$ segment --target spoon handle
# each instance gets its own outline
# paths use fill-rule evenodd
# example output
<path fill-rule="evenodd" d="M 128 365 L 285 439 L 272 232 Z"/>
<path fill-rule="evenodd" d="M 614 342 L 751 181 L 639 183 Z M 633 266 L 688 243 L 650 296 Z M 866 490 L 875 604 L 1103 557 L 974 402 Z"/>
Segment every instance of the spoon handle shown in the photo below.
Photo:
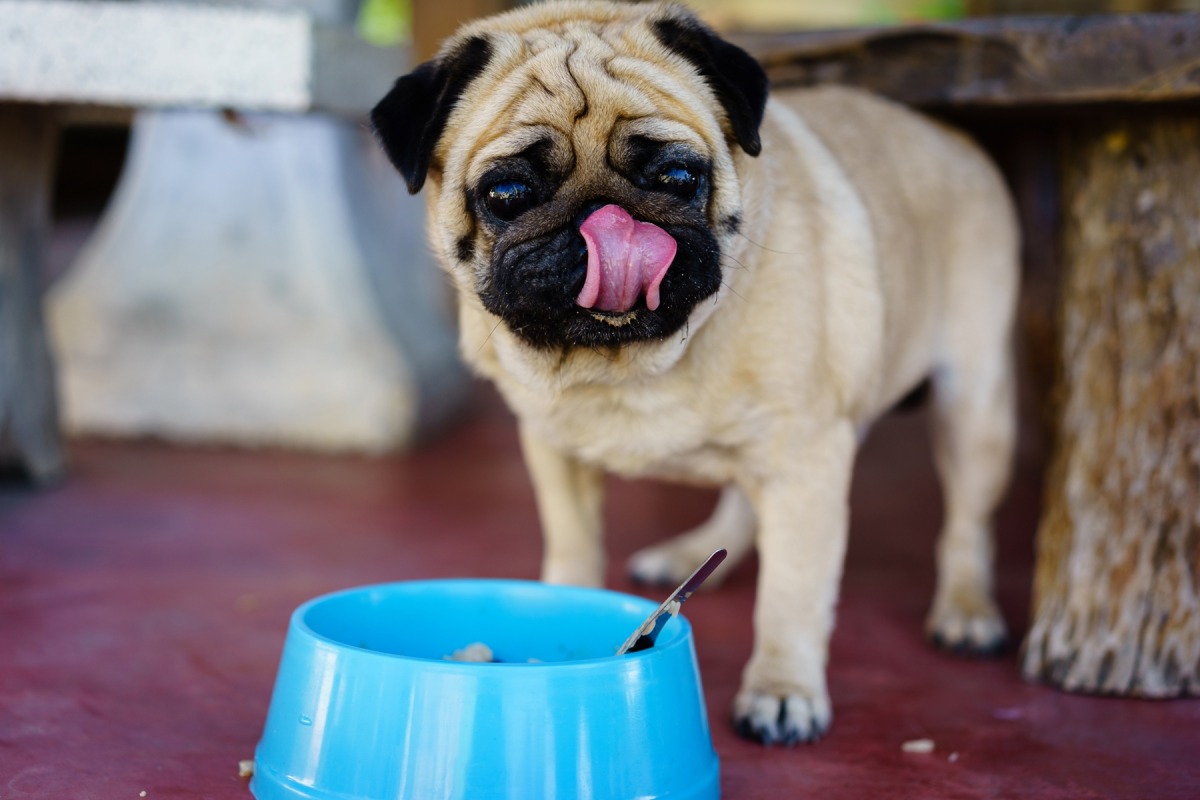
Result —
<path fill-rule="evenodd" d="M 668 621 L 678 613 L 681 606 L 721 563 L 727 555 L 727 551 L 723 548 L 712 553 L 629 637 L 617 651 L 617 655 L 644 650 L 653 646 L 659 634 Z"/>

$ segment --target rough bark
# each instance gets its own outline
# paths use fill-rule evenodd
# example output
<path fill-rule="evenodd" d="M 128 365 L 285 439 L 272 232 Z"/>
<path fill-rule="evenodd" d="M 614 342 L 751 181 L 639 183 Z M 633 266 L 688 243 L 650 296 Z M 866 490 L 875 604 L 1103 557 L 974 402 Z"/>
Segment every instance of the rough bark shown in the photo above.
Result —
<path fill-rule="evenodd" d="M 1057 391 L 1057 443 L 1047 483 L 1046 506 L 1038 537 L 1032 625 L 1023 654 L 1024 675 L 1077 691 L 1157 697 L 1200 694 L 1200 119 L 1163 117 L 1092 125 L 1066 136 L 1064 149 L 1064 215 L 1060 369 Z"/>
<path fill-rule="evenodd" d="M 0 104 L 0 462 L 15 463 L 37 481 L 48 481 L 62 474 L 63 456 L 59 433 L 53 371 L 43 324 L 41 289 L 42 254 L 49 223 L 49 199 L 57 135 L 54 113 L 44 107 Z"/>

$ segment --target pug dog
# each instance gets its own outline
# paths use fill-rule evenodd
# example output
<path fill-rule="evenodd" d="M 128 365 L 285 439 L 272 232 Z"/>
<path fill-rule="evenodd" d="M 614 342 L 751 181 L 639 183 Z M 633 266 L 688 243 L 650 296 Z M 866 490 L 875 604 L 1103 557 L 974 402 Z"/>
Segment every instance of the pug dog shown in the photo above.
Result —
<path fill-rule="evenodd" d="M 724 486 L 712 517 L 697 529 L 634 555 L 630 571 L 643 581 L 677 582 L 716 547 L 727 547 L 732 562 L 756 545 L 759 554 L 753 648 L 732 713 L 740 734 L 770 745 L 815 741 L 832 722 L 825 670 L 848 529 L 848 491 L 857 444 L 873 421 L 928 378 L 933 390 L 934 446 L 945 498 L 945 521 L 937 546 L 938 580 L 926 628 L 937 643 L 959 650 L 990 651 L 1005 635 L 992 590 L 991 517 L 1007 481 L 1014 440 L 1014 370 L 1010 342 L 1018 280 L 1016 218 L 996 169 L 966 137 L 889 101 L 839 87 L 769 92 L 765 73 L 750 55 L 716 35 L 680 4 L 585 1 L 533 5 L 467 24 L 433 58 L 399 79 L 370 115 L 377 138 L 412 193 L 426 187 L 430 238 L 457 291 L 463 357 L 494 382 L 515 414 L 545 536 L 543 580 L 597 586 L 604 576 L 601 512 L 605 472 Z"/>

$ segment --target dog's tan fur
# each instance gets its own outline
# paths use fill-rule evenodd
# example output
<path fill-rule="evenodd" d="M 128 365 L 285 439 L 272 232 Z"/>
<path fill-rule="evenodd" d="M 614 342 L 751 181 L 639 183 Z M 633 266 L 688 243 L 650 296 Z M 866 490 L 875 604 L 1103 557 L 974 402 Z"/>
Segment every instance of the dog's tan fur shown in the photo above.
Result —
<path fill-rule="evenodd" d="M 995 169 L 965 137 L 889 102 L 839 87 L 774 93 L 761 126 L 762 156 L 751 158 L 735 146 L 720 104 L 691 64 L 663 47 L 647 30 L 646 19 L 686 13 L 677 7 L 586 2 L 535 6 L 473 24 L 454 40 L 484 32 L 495 48 L 485 70 L 464 92 L 435 151 L 429 182 L 430 233 L 458 287 L 464 357 L 497 385 L 516 414 L 545 532 L 544 580 L 599 585 L 604 567 L 601 524 L 603 470 L 727 486 L 712 519 L 698 530 L 635 555 L 631 570 L 647 580 L 675 581 L 718 545 L 740 557 L 756 542 L 760 555 L 754 648 L 733 713 L 745 731 L 768 742 L 816 738 L 831 721 L 824 669 L 847 533 L 847 495 L 856 446 L 872 421 L 926 377 L 933 378 L 936 457 L 945 489 L 946 517 L 938 548 L 939 578 L 928 631 L 950 645 L 987 648 L 1003 637 L 1002 621 L 992 597 L 989 518 L 1006 483 L 1014 436 L 1014 382 L 1009 340 L 1017 287 L 1017 231 L 1011 206 Z M 710 219 L 722 252 L 723 284 L 717 295 L 699 303 L 680 335 L 616 348 L 553 350 L 531 348 L 482 306 L 474 288 L 491 252 L 487 231 L 474 223 L 462 189 L 494 160 L 549 132 L 558 159 L 575 159 L 563 191 L 586 193 L 612 180 L 604 161 L 634 132 L 686 141 L 713 160 Z M 465 236 L 474 242 L 474 261 L 464 265 L 450 255 Z"/>

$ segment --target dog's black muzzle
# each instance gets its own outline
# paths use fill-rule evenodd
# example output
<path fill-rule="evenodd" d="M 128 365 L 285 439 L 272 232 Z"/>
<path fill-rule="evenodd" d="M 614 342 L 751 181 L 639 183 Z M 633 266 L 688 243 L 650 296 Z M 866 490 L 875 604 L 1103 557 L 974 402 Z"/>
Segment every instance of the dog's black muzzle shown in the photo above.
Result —
<path fill-rule="evenodd" d="M 551 232 L 511 243 L 498 238 L 493 252 L 491 274 L 479 291 L 484 308 L 500 317 L 513 333 L 530 345 L 541 349 L 582 347 L 603 348 L 666 338 L 683 329 L 696 304 L 718 292 L 721 280 L 719 245 L 707 227 L 682 224 L 660 224 L 677 242 L 677 253 L 661 284 L 659 305 L 653 312 L 646 308 L 644 298 L 627 312 L 615 313 L 579 307 L 576 302 L 587 275 L 587 249 L 576 220 Z"/>

